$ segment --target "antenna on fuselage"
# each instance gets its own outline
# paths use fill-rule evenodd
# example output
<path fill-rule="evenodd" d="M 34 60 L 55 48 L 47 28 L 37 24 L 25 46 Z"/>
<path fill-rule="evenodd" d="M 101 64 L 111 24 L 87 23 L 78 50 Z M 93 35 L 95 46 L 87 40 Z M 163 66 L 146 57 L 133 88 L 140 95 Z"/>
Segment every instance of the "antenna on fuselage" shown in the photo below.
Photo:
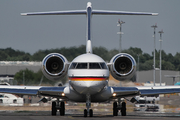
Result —
<path fill-rule="evenodd" d="M 87 37 L 86 52 L 88 53 L 92 53 L 91 36 L 91 18 L 93 14 L 102 15 L 154 15 L 152 16 L 158 15 L 158 13 L 154 13 L 138 12 L 133 12 L 119 11 L 115 11 L 99 10 L 92 10 L 92 5 L 90 1 L 89 3 L 88 1 L 86 10 L 78 10 L 62 11 L 58 11 L 42 12 L 38 12 L 26 13 L 22 13 L 20 14 L 24 16 L 29 15 L 79 15 L 83 14 L 87 15 Z"/>

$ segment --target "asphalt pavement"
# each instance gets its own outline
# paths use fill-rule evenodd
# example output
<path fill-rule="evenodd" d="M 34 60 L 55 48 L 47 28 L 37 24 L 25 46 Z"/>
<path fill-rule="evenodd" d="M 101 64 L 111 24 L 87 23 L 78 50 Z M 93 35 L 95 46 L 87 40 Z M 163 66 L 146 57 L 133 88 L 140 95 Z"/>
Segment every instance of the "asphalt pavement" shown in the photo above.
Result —
<path fill-rule="evenodd" d="M 145 112 L 129 112 L 128 111 L 127 116 L 113 116 L 109 113 L 102 114 L 104 113 L 98 114 L 94 114 L 94 116 L 92 117 L 83 117 L 83 114 L 75 111 L 68 111 L 65 116 L 59 116 L 57 113 L 57 116 L 51 116 L 50 111 L 0 111 L 0 120 L 61 120 L 85 120 L 83 119 L 92 120 L 100 120 L 98 119 L 105 120 L 110 120 L 108 119 L 115 120 L 135 120 L 142 120 L 146 119 L 151 120 L 180 120 L 180 113 L 163 113 Z"/>

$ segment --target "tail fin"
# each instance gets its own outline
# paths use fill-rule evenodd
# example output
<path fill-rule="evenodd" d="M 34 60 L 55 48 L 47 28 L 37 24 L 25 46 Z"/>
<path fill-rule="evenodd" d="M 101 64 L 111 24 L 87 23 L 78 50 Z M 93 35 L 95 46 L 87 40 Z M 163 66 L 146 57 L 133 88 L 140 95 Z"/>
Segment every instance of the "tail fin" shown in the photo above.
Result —
<path fill-rule="evenodd" d="M 158 13 L 154 13 L 140 12 L 136 12 L 120 11 L 115 11 L 99 10 L 92 10 L 92 6 L 90 1 L 89 3 L 88 1 L 86 10 L 79 10 L 63 11 L 58 11 L 42 12 L 38 12 L 26 13 L 22 13 L 20 14 L 24 16 L 29 15 L 27 16 L 32 15 L 78 15 L 85 14 L 87 17 L 87 39 L 86 52 L 88 53 L 92 53 L 91 36 L 91 17 L 93 14 L 96 15 L 150 15 L 154 16 L 158 15 Z"/>

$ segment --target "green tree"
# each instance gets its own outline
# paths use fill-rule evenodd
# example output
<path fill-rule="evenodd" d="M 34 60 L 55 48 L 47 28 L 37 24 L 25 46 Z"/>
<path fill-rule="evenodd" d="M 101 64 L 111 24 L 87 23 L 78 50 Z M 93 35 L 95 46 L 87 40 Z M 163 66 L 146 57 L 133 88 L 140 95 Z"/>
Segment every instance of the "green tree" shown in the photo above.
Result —
<path fill-rule="evenodd" d="M 7 55 L 4 51 L 0 50 L 0 61 L 5 61 L 8 57 L 8 53 Z"/>
<path fill-rule="evenodd" d="M 33 84 L 34 82 L 34 77 L 35 75 L 33 71 L 26 69 L 25 70 L 21 70 L 15 74 L 14 78 L 17 82 L 19 85 L 24 83 L 23 82 L 23 80 L 25 85 Z"/>

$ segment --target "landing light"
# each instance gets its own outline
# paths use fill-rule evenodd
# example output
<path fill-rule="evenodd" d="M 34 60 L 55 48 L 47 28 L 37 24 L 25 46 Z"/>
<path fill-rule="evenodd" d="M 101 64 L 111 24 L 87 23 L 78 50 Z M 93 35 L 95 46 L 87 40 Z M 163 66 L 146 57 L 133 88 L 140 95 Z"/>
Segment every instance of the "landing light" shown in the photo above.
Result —
<path fill-rule="evenodd" d="M 60 94 L 63 96 L 65 96 L 65 93 Z"/>
<path fill-rule="evenodd" d="M 114 98 L 116 95 L 116 93 L 113 93 Z"/>

